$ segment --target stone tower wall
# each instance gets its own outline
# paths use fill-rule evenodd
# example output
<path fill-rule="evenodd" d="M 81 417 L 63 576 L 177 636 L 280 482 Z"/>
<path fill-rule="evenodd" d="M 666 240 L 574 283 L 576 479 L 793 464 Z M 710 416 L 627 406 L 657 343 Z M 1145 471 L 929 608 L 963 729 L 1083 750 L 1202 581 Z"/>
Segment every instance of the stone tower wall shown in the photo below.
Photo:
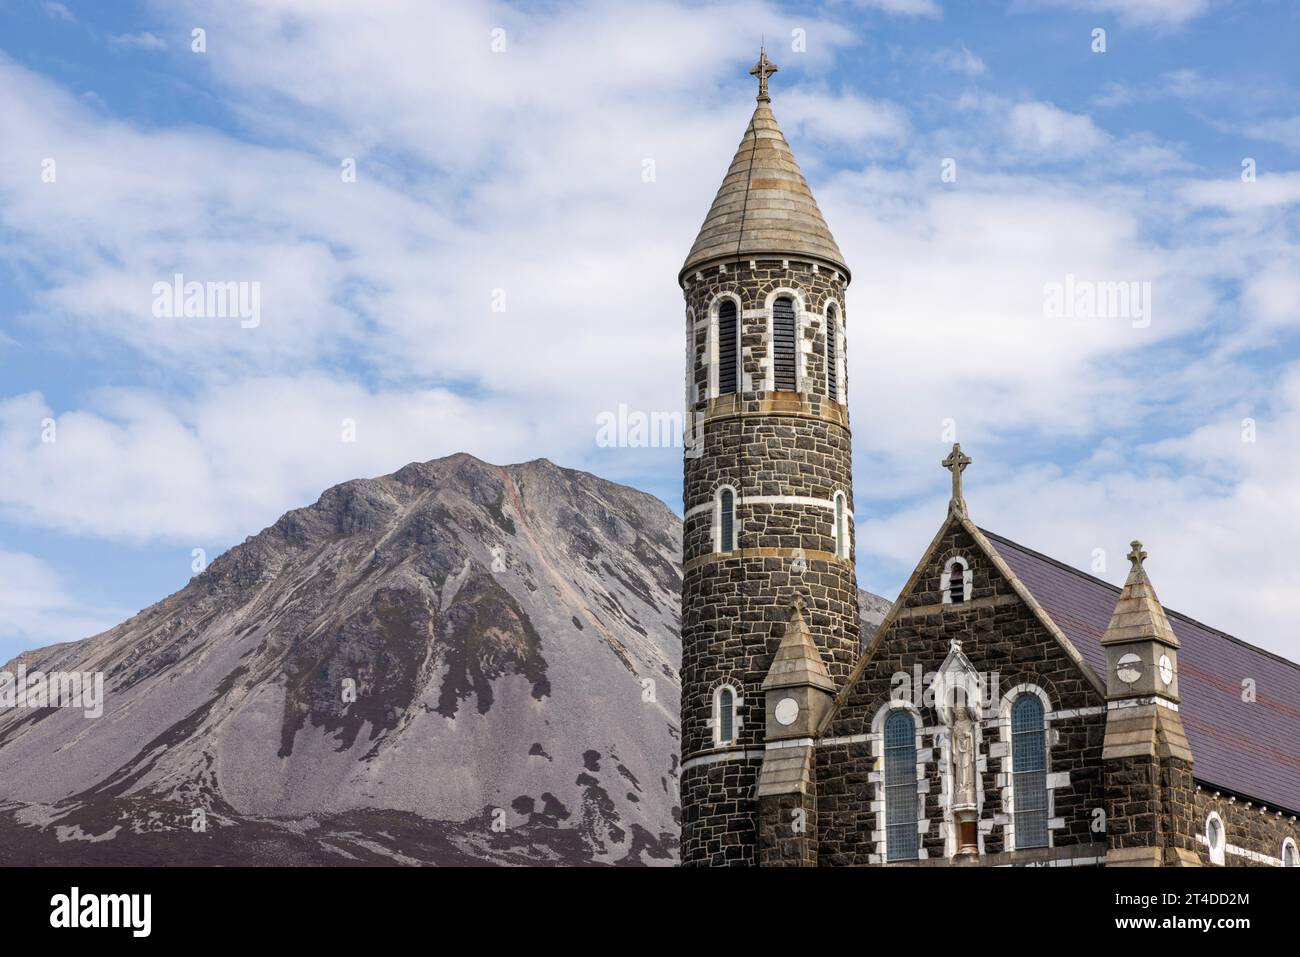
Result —
<path fill-rule="evenodd" d="M 831 267 L 795 260 L 744 261 L 685 275 L 688 316 L 688 361 L 697 399 L 691 411 L 705 417 L 700 454 L 685 457 L 682 706 L 682 859 L 685 864 L 756 864 L 759 860 L 758 802 L 753 791 L 764 747 L 764 696 L 760 688 L 780 641 L 796 593 L 807 600 L 809 629 L 833 680 L 845 680 L 860 649 L 857 587 L 853 557 L 851 444 L 846 407 L 826 397 L 826 306 L 833 301 L 843 322 L 844 275 Z M 768 300 L 788 291 L 800 306 L 801 392 L 763 392 L 770 357 Z M 743 369 L 742 392 L 710 399 L 709 324 L 711 310 L 721 294 L 739 299 Z M 715 747 L 710 726 L 713 690 L 727 680 L 741 693 L 738 738 L 731 746 Z M 737 550 L 728 555 L 714 554 L 714 496 L 722 484 L 736 489 Z M 845 495 L 849 535 L 848 558 L 835 556 L 833 497 L 838 491 Z"/>

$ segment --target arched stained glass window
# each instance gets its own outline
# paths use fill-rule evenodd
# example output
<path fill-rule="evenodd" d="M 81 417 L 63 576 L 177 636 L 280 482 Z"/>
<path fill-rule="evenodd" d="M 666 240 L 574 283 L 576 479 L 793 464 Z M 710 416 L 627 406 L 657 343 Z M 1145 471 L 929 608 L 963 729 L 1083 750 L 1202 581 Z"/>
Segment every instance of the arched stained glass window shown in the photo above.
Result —
<path fill-rule="evenodd" d="M 1043 847 L 1048 843 L 1048 815 L 1046 781 L 1046 756 L 1043 706 L 1037 695 L 1026 693 L 1017 698 L 1012 709 L 1012 730 L 1014 817 L 1015 844 L 1017 849 Z"/>
<path fill-rule="evenodd" d="M 738 320 L 736 301 L 728 299 L 720 303 L 718 323 L 718 391 L 720 395 L 736 393 L 738 389 Z"/>
<path fill-rule="evenodd" d="M 911 714 L 902 710 L 894 710 L 886 719 L 884 730 L 886 836 L 887 860 L 892 861 L 915 859 L 918 855 L 919 841 L 917 814 L 917 785 L 915 723 Z"/>

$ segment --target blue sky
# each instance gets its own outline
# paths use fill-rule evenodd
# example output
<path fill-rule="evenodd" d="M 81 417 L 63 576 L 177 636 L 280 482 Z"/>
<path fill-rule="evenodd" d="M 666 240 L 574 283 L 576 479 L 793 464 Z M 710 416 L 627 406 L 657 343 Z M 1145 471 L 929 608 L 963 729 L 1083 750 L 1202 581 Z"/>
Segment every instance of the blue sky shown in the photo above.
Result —
<path fill-rule="evenodd" d="M 966 495 L 976 522 L 1064 560 L 1120 582 L 1129 539 L 1145 541 L 1153 578 L 1166 604 L 1277 652 L 1300 658 L 1291 605 L 1300 512 L 1300 336 L 1298 8 L 1288 2 L 1205 0 L 762 3 L 381 4 L 274 2 L 65 4 L 0 0 L 0 655 L 105 629 L 185 584 L 196 547 L 212 557 L 338 482 L 465 449 L 497 463 L 544 457 L 652 491 L 680 512 L 680 450 L 598 447 L 595 417 L 618 408 L 677 411 L 682 391 L 682 300 L 674 279 L 754 105 L 750 67 L 761 36 L 778 66 L 772 105 L 854 273 L 847 308 L 859 572 L 864 587 L 893 598 L 943 515 L 949 477 L 938 466 L 954 433 L 971 456 Z M 191 280 L 259 284 L 260 319 L 155 317 L 152 287 L 179 272 Z M 1151 284 L 1150 322 L 1046 315 L 1045 287 L 1065 279 Z"/>

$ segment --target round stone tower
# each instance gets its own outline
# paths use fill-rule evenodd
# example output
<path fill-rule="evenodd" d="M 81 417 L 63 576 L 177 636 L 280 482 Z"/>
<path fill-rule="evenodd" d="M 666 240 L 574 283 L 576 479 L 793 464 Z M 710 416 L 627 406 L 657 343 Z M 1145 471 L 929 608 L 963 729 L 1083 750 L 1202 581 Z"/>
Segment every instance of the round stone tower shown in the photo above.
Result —
<path fill-rule="evenodd" d="M 751 73 L 760 81 L 757 107 L 678 278 L 686 299 L 688 436 L 684 462 L 684 531 L 682 629 L 682 863 L 690 865 L 757 865 L 759 784 L 766 746 L 776 738 L 790 746 L 816 735 L 819 715 L 849 672 L 859 650 L 859 619 L 853 543 L 851 447 L 847 401 L 844 294 L 851 275 L 771 110 L 766 81 L 776 68 L 763 53 Z M 798 674 L 822 673 L 806 689 L 786 690 L 800 680 L 768 676 L 788 625 L 792 643 L 804 634 L 802 659 L 820 654 L 821 662 L 800 663 Z"/>

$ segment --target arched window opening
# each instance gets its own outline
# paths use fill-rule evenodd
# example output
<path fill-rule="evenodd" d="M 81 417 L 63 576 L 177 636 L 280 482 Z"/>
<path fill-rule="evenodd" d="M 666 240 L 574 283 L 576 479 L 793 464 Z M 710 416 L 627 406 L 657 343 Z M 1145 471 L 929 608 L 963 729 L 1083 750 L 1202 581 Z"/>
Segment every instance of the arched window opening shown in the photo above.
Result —
<path fill-rule="evenodd" d="M 715 744 L 722 745 L 733 743 L 735 739 L 735 694 L 731 686 L 723 685 L 716 690 L 715 697 L 715 720 L 714 724 L 715 736 Z"/>
<path fill-rule="evenodd" d="M 1019 849 L 1048 846 L 1048 809 L 1046 782 L 1046 754 L 1043 704 L 1035 694 L 1027 693 L 1017 697 L 1012 709 L 1012 739 L 1015 847 Z"/>
<path fill-rule="evenodd" d="M 719 551 L 725 553 L 733 551 L 735 546 L 734 525 L 734 494 L 730 488 L 723 488 L 720 493 L 719 524 Z"/>
<path fill-rule="evenodd" d="M 849 555 L 849 542 L 846 499 L 844 493 L 840 492 L 835 494 L 834 531 L 835 553 L 838 558 L 847 559 Z"/>
<path fill-rule="evenodd" d="M 895 710 L 886 719 L 884 729 L 886 836 L 887 860 L 892 861 L 916 859 L 919 851 L 915 725 L 912 715 L 904 710 Z"/>
<path fill-rule="evenodd" d="M 796 391 L 798 387 L 797 378 L 797 328 L 794 301 L 788 297 L 782 297 L 775 300 L 773 307 L 772 344 L 774 389 L 780 391 Z"/>
<path fill-rule="evenodd" d="M 1282 851 L 1282 866 L 1287 867 L 1300 867 L 1300 852 L 1298 852 L 1296 841 L 1288 837 L 1284 841 Z"/>
<path fill-rule="evenodd" d="M 718 389 L 719 395 L 736 393 L 738 389 L 738 315 L 735 301 L 728 299 L 720 303 L 718 323 Z"/>
<path fill-rule="evenodd" d="M 1225 864 L 1226 834 L 1223 823 L 1217 812 L 1210 812 L 1206 821 L 1206 841 L 1211 863 L 1217 865 Z"/>
<path fill-rule="evenodd" d="M 827 396 L 833 401 L 839 402 L 838 350 L 839 326 L 837 310 L 832 306 L 827 312 L 826 335 L 826 368 Z"/>

